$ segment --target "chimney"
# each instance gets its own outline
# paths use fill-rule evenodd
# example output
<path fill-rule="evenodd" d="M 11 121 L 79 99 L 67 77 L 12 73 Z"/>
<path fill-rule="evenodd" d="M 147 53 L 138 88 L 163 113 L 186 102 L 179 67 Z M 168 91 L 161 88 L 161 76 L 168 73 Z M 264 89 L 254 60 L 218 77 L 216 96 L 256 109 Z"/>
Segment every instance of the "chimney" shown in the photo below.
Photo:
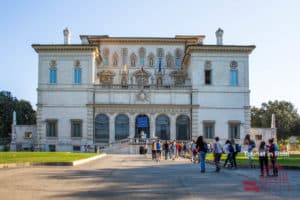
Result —
<path fill-rule="evenodd" d="M 224 31 L 220 28 L 216 31 L 215 35 L 216 33 L 216 35 L 217 43 L 216 41 L 217 45 L 223 45 L 223 33 Z"/>
<path fill-rule="evenodd" d="M 275 119 L 275 114 L 272 114 L 271 123 L 271 128 L 276 128 Z"/>
<path fill-rule="evenodd" d="M 13 111 L 13 124 L 14 126 L 17 125 L 16 115 L 16 111 Z"/>
<path fill-rule="evenodd" d="M 66 45 L 70 44 L 70 39 L 71 33 L 69 29 L 67 28 L 66 27 L 63 31 L 64 37 L 64 44 L 68 44 Z"/>

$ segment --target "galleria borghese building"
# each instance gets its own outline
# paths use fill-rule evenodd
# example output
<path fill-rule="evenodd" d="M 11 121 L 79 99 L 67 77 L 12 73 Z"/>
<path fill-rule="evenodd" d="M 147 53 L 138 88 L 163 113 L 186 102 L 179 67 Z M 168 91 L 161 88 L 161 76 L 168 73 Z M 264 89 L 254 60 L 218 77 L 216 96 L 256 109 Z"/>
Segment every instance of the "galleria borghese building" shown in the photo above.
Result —
<path fill-rule="evenodd" d="M 36 147 L 46 151 L 79 151 L 84 146 L 108 145 L 129 138 L 137 138 L 142 135 L 149 138 L 159 138 L 163 140 L 190 140 L 202 135 L 209 141 L 218 135 L 222 140 L 234 138 L 238 141 L 249 132 L 250 122 L 249 55 L 256 46 L 223 45 L 222 38 L 224 30 L 218 29 L 216 33 L 217 44 L 209 45 L 203 43 L 205 36 L 201 35 L 177 35 L 171 38 L 157 37 L 110 37 L 106 35 L 81 35 L 81 44 L 70 44 L 70 30 L 64 29 L 64 44 L 33 44 L 32 46 L 38 55 L 38 75 L 37 132 L 34 138 Z"/>

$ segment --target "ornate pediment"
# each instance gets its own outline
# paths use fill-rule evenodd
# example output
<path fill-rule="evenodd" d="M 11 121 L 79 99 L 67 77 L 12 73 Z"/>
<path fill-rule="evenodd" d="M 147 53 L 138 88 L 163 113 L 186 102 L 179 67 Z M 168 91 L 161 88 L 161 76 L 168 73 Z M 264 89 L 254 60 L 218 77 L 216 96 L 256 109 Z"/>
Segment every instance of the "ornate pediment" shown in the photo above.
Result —
<path fill-rule="evenodd" d="M 170 76 L 174 79 L 175 85 L 181 85 L 185 84 L 185 80 L 187 79 L 187 72 L 183 70 L 177 70 L 179 71 L 174 71 L 170 73 Z"/>
<path fill-rule="evenodd" d="M 149 83 L 149 78 L 151 75 L 151 73 L 147 71 L 143 70 L 137 70 L 137 71 L 133 73 L 133 75 L 135 78 L 138 85 L 148 85 Z"/>
<path fill-rule="evenodd" d="M 107 85 L 111 85 L 113 83 L 113 79 L 115 75 L 115 72 L 108 70 L 104 70 L 100 72 L 99 71 L 98 75 L 100 79 L 100 82 L 103 84 Z"/>

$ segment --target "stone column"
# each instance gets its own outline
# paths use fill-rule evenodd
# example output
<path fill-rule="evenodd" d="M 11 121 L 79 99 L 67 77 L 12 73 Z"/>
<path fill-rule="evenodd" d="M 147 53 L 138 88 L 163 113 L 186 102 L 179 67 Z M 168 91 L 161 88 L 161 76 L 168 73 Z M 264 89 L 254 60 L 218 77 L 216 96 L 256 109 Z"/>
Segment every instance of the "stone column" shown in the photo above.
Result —
<path fill-rule="evenodd" d="M 115 141 L 115 116 L 116 115 L 112 114 L 110 115 L 109 116 L 109 144 L 114 143 Z"/>
<path fill-rule="evenodd" d="M 170 139 L 172 140 L 176 139 L 176 115 L 172 114 L 174 115 L 171 115 L 170 122 Z"/>
<path fill-rule="evenodd" d="M 134 138 L 135 136 L 135 117 L 134 113 L 131 113 L 129 116 L 129 138 Z"/>
<path fill-rule="evenodd" d="M 155 127 L 155 115 L 156 114 L 152 113 L 150 115 L 150 131 L 149 135 L 150 133 L 150 138 L 154 138 L 155 136 L 155 130 L 156 132 Z"/>

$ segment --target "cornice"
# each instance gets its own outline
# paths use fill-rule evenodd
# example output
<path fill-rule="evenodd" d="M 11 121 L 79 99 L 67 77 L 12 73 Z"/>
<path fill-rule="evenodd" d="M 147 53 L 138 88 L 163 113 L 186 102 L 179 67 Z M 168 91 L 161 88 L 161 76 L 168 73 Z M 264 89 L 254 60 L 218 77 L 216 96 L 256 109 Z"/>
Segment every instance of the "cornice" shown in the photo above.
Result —
<path fill-rule="evenodd" d="M 106 35 L 100 36 L 102 35 L 81 35 L 80 37 L 81 39 L 86 38 L 89 42 L 91 44 L 97 44 L 105 42 L 114 43 L 143 43 L 141 44 L 150 43 L 167 43 L 172 44 L 172 43 L 176 44 L 180 43 L 181 44 L 185 44 L 189 45 L 196 44 L 202 44 L 205 37 L 206 36 L 201 35 L 189 36 L 180 35 L 176 35 L 174 38 L 164 37 L 110 37 Z"/>
<path fill-rule="evenodd" d="M 98 45 L 88 45 L 74 44 L 70 45 L 58 44 L 51 45 L 53 44 L 32 44 L 32 48 L 38 53 L 42 52 L 65 51 L 89 51 L 96 52 L 98 55 L 99 53 L 99 49 Z"/>
<path fill-rule="evenodd" d="M 179 105 L 161 104 L 87 104 L 87 106 L 94 106 L 97 108 L 111 108 L 120 109 L 124 108 L 137 109 L 153 109 L 157 110 L 164 109 L 191 109 L 191 108 L 195 109 L 199 108 L 199 105 Z"/>
<path fill-rule="evenodd" d="M 186 52 L 210 52 L 230 53 L 245 53 L 249 54 L 257 47 L 254 45 L 245 46 L 233 45 L 191 45 L 187 47 Z"/>

